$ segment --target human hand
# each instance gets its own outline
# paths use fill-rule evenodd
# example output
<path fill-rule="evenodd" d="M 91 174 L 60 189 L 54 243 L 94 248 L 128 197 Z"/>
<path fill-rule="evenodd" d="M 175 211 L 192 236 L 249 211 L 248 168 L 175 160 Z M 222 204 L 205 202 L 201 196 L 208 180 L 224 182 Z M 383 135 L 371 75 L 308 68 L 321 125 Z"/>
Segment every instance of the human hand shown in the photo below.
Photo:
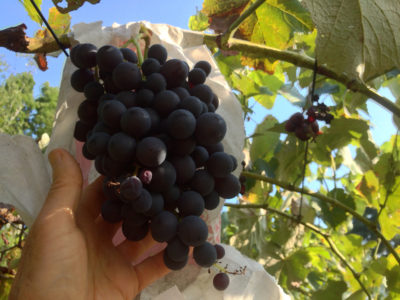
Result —
<path fill-rule="evenodd" d="M 9 300 L 25 299 L 62 299 L 132 299 L 145 287 L 170 272 L 163 262 L 163 254 L 159 253 L 134 266 L 131 264 L 148 249 L 156 243 L 149 234 L 140 242 L 125 241 L 116 247 L 111 241 L 120 225 L 107 223 L 100 215 L 101 204 L 105 200 L 102 191 L 102 176 L 82 191 L 82 176 L 79 166 L 72 156 L 64 150 L 56 149 L 49 154 L 49 160 L 53 170 L 53 182 L 45 202 L 35 222 L 31 228 L 25 244 L 15 280 L 12 287 Z"/>

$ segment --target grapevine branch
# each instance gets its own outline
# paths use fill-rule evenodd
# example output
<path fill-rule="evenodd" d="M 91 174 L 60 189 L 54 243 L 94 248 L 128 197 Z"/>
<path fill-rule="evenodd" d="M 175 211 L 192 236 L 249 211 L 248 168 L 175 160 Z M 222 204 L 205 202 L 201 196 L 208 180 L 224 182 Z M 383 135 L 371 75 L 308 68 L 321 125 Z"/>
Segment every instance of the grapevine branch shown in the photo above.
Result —
<path fill-rule="evenodd" d="M 337 200 L 319 193 L 313 192 L 306 188 L 302 189 L 286 182 L 280 181 L 276 179 L 250 172 L 245 171 L 240 174 L 246 177 L 255 179 L 270 183 L 288 190 L 308 195 L 329 203 L 334 206 L 339 207 L 352 215 L 363 223 L 380 238 L 385 245 L 389 251 L 400 265 L 400 257 L 393 247 L 390 243 L 377 228 L 376 224 L 370 221 L 358 213 L 353 209 L 349 207 Z"/>
<path fill-rule="evenodd" d="M 332 251 L 340 260 L 351 272 L 354 277 L 357 281 L 362 289 L 370 300 L 372 299 L 371 296 L 365 286 L 360 279 L 360 274 L 356 272 L 354 268 L 350 265 L 344 256 L 339 250 L 328 233 L 325 232 L 313 224 L 299 220 L 298 216 L 293 216 L 276 209 L 271 208 L 267 205 L 247 204 L 231 204 L 225 203 L 224 205 L 228 207 L 243 209 L 263 209 L 268 211 L 279 215 L 286 218 L 303 225 L 307 228 L 320 235 L 325 239 Z"/>

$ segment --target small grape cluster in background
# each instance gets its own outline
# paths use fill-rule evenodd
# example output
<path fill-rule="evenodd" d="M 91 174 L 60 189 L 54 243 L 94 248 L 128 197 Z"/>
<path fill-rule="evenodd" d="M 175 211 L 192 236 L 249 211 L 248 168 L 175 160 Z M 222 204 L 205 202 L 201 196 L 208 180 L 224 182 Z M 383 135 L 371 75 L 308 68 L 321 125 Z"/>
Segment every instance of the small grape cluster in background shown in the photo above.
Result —
<path fill-rule="evenodd" d="M 299 112 L 294 114 L 286 121 L 285 126 L 285 130 L 288 132 L 294 132 L 297 138 L 303 141 L 306 141 L 317 136 L 321 134 L 317 120 L 324 121 L 328 124 L 334 119 L 333 115 L 329 113 L 330 108 L 323 103 L 319 103 L 319 96 L 314 94 L 312 98 L 313 104 L 306 112 L 308 118 L 304 118 L 303 114 Z"/>
<path fill-rule="evenodd" d="M 83 155 L 94 162 L 97 171 L 105 176 L 103 188 L 106 199 L 102 206 L 101 213 L 104 219 L 112 223 L 122 222 L 122 232 L 128 240 L 135 241 L 141 240 L 150 232 L 154 240 L 168 244 L 164 252 L 164 261 L 167 267 L 173 270 L 179 270 L 187 264 L 189 256 L 189 247 L 193 247 L 193 258 L 198 265 L 208 268 L 223 256 L 219 245 L 213 245 L 208 242 L 208 227 L 200 217 L 205 209 L 212 210 L 218 207 L 220 197 L 233 199 L 239 192 L 242 184 L 232 173 L 237 167 L 237 161 L 233 156 L 225 152 L 222 144 L 227 128 L 224 119 L 214 111 L 219 107 L 218 97 L 205 82 L 212 66 L 206 61 L 198 61 L 191 71 L 186 62 L 178 59 L 167 60 L 167 50 L 158 43 L 149 48 L 147 57 L 139 67 L 136 52 L 129 49 L 105 45 L 98 49 L 93 44 L 79 44 L 71 50 L 71 62 L 79 68 L 71 75 L 71 86 L 79 92 L 83 92 L 86 98 L 78 108 L 78 119 L 73 136 L 83 143 Z M 223 272 L 214 277 L 214 286 L 221 291 L 228 286 L 229 276 Z"/>

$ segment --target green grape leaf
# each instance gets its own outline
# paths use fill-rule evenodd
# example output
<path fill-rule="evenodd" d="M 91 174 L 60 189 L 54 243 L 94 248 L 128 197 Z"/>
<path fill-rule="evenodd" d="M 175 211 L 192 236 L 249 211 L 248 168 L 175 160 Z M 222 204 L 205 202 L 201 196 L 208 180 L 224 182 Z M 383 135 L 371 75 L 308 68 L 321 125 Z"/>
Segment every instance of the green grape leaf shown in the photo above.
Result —
<path fill-rule="evenodd" d="M 82 6 L 86 1 L 92 4 L 96 4 L 100 2 L 100 0 L 52 0 L 55 6 L 59 12 L 63 14 L 68 13 L 71 11 L 76 10 Z M 66 6 L 64 5 L 63 1 L 67 1 Z M 61 2 L 63 6 L 60 6 Z"/>
<path fill-rule="evenodd" d="M 208 16 L 201 11 L 197 11 L 196 15 L 194 15 L 189 18 L 189 22 L 188 27 L 189 25 L 190 30 L 197 31 L 202 31 L 206 30 L 209 26 Z"/>
<path fill-rule="evenodd" d="M 290 102 L 295 105 L 303 108 L 306 102 L 306 99 L 299 91 L 296 87 L 291 84 L 285 84 L 281 86 L 281 87 L 278 91 L 278 93 L 284 97 Z"/>
<path fill-rule="evenodd" d="M 316 43 L 316 54 L 319 64 L 324 64 L 339 74 L 346 73 L 352 77 L 368 81 L 393 69 L 400 66 L 400 25 L 397 12 L 400 11 L 400 1 L 394 0 L 320 0 L 305 0 L 303 2 L 311 14 L 312 19 L 317 28 L 318 32 Z"/>
<path fill-rule="evenodd" d="M 383 209 L 379 217 L 379 223 L 381 227 L 381 231 L 385 238 L 389 240 L 393 238 L 395 235 L 399 233 L 399 226 L 398 221 L 400 217 L 400 208 L 396 211 L 392 212 L 387 210 L 388 209 Z"/>
<path fill-rule="evenodd" d="M 343 281 L 335 281 L 329 278 L 326 288 L 317 291 L 312 295 L 311 300 L 333 300 L 342 299 L 343 292 L 344 293 L 347 289 L 347 284 Z"/>
<path fill-rule="evenodd" d="M 19 2 L 23 5 L 29 16 L 33 21 L 41 25 L 42 25 L 43 22 L 40 16 L 32 4 L 30 0 L 19 0 Z M 39 9 L 41 8 L 42 0 L 35 0 L 35 2 L 37 6 Z"/>
<path fill-rule="evenodd" d="M 320 205 L 322 214 L 323 214 L 323 218 L 325 222 L 330 224 L 331 226 L 335 228 L 345 221 L 347 220 L 347 214 L 344 210 L 340 208 L 327 203 L 325 201 L 319 200 Z M 339 188 L 331 190 L 328 194 L 328 196 L 334 198 L 340 202 L 353 209 L 357 208 L 356 207 L 354 199 L 350 195 L 346 194 L 344 190 Z"/>
<path fill-rule="evenodd" d="M 288 257 L 284 260 L 284 264 L 282 270 L 286 275 L 289 283 L 299 281 L 305 280 L 307 276 L 311 269 L 306 267 L 311 262 L 312 258 L 308 250 L 306 249 L 299 249 L 293 253 Z"/>
<path fill-rule="evenodd" d="M 388 270 L 386 274 L 388 289 L 389 289 L 393 292 L 400 293 L 400 266 L 397 265 L 392 268 L 393 269 Z"/>
<path fill-rule="evenodd" d="M 70 29 L 71 17 L 67 12 L 66 14 L 62 14 L 54 7 L 53 7 L 49 9 L 49 13 L 48 22 L 52 28 L 56 35 L 61 35 L 67 33 Z"/>
<path fill-rule="evenodd" d="M 248 0 L 204 0 L 203 5 L 202 12 L 208 16 L 221 15 L 227 15 L 231 14 L 237 9 L 244 6 L 245 5 L 250 1 Z"/>
<path fill-rule="evenodd" d="M 250 149 L 250 157 L 253 162 L 260 158 L 268 161 L 273 157 L 276 146 L 280 143 L 280 134 L 278 133 L 267 131 L 273 126 L 278 123 L 277 119 L 271 115 L 267 115 L 263 121 L 263 122 L 258 125 L 255 131 L 252 141 Z"/>

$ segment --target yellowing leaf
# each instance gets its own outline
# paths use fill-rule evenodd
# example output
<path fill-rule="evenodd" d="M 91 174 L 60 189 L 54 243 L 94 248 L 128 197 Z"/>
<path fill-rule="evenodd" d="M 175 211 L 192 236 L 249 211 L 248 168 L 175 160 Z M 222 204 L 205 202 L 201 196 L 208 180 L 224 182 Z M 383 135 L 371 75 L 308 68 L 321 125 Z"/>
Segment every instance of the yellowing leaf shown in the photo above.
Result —
<path fill-rule="evenodd" d="M 30 0 L 19 0 L 20 3 L 23 4 L 24 7 L 28 14 L 31 19 L 41 25 L 42 24 L 42 20 L 40 16 L 37 12 L 35 8 L 32 4 Z M 39 9 L 40 9 L 42 2 L 42 0 L 35 0 L 35 3 Z"/>
<path fill-rule="evenodd" d="M 48 22 L 52 28 L 56 35 L 60 35 L 64 34 L 68 32 L 70 28 L 71 17 L 68 13 L 64 14 L 63 14 L 58 11 L 56 7 L 53 7 L 49 9 L 49 13 Z"/>

